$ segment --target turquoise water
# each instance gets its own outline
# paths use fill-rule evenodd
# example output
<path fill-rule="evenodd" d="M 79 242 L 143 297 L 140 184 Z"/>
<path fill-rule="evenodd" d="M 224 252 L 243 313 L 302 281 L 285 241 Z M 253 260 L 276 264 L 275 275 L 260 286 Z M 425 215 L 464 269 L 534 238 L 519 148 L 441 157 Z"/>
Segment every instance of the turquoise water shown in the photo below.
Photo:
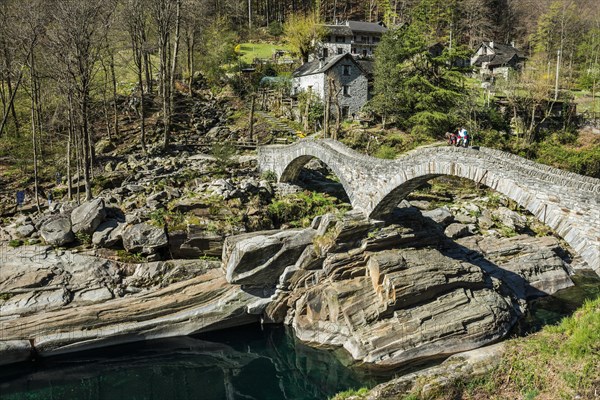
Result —
<path fill-rule="evenodd" d="M 285 327 L 271 327 L 249 326 L 213 333 L 195 338 L 181 338 L 115 347 L 86 353 L 51 358 L 32 363 L 0 368 L 0 400 L 30 399 L 126 400 L 159 399 L 229 400 L 238 399 L 274 400 L 285 399 L 303 400 L 326 399 L 339 391 L 374 385 L 377 379 L 362 372 L 344 366 L 332 352 L 313 349 L 297 342 Z"/>

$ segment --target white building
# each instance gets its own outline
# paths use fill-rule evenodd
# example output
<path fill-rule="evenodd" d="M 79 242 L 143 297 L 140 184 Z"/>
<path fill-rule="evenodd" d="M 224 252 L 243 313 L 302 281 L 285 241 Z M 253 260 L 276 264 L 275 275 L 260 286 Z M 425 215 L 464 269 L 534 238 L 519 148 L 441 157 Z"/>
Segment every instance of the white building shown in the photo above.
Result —
<path fill-rule="evenodd" d="M 513 44 L 510 45 L 491 42 L 483 42 L 477 49 L 471 60 L 471 65 L 479 70 L 481 77 L 489 77 L 500 76 L 507 78 L 510 70 L 519 70 L 522 66 L 526 58 L 519 50 L 515 48 Z"/>
<path fill-rule="evenodd" d="M 348 53 L 331 56 L 324 60 L 314 60 L 304 64 L 293 73 L 292 80 L 292 94 L 297 95 L 303 91 L 311 90 L 325 103 L 329 95 L 330 87 L 329 78 L 333 79 L 336 96 L 344 118 L 357 114 L 369 98 L 369 72 Z"/>

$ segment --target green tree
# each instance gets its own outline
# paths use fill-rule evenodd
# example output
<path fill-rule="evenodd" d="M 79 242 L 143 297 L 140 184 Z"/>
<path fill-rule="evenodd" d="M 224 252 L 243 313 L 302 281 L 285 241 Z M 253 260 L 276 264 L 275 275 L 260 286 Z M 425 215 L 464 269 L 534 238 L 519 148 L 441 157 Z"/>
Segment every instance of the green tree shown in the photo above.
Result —
<path fill-rule="evenodd" d="M 467 52 L 456 45 L 452 50 L 445 47 L 442 51 L 439 43 L 434 46 L 435 33 L 425 21 L 416 19 L 411 24 L 390 30 L 384 35 L 376 52 L 374 89 L 375 95 L 369 107 L 383 118 L 384 122 L 390 118 L 401 128 L 415 130 L 430 134 L 441 134 L 455 126 L 457 122 L 452 112 L 465 98 L 466 92 L 463 86 L 463 69 L 454 66 L 455 60 L 467 57 Z"/>
<path fill-rule="evenodd" d="M 593 99 L 595 100 L 600 80 L 600 27 L 594 27 L 587 32 L 580 43 L 577 52 L 580 72 L 579 77 L 579 83 L 580 87 L 591 90 Z M 600 107 L 597 107 L 599 112 L 600 111 Z M 594 110 L 597 108 L 594 105 Z"/>
<path fill-rule="evenodd" d="M 310 53 L 314 50 L 316 45 L 327 33 L 326 28 L 321 24 L 317 15 L 311 13 L 307 15 L 297 14 L 293 14 L 289 16 L 284 25 L 284 33 L 285 39 L 297 54 L 302 58 L 303 62 L 307 62 Z"/>
<path fill-rule="evenodd" d="M 209 85 L 214 88 L 221 87 L 226 74 L 226 70 L 227 66 L 234 62 L 237 56 L 234 50 L 237 38 L 235 33 L 229 29 L 229 23 L 223 18 L 216 18 L 206 29 L 203 33 L 201 46 L 203 56 L 199 59 L 200 68 Z"/>

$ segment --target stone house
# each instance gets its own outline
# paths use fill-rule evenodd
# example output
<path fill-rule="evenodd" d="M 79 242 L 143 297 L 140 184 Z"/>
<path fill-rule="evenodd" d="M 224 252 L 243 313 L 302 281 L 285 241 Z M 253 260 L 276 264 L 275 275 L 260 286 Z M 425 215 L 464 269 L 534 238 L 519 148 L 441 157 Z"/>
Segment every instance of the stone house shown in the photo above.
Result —
<path fill-rule="evenodd" d="M 386 27 L 380 24 L 360 21 L 347 21 L 341 24 L 324 25 L 328 33 L 322 41 L 317 47 L 317 54 L 313 55 L 312 59 L 321 58 L 325 59 L 333 56 L 345 54 L 350 54 L 358 58 L 368 58 L 373 56 L 375 48 L 379 43 L 383 34 L 387 31 Z"/>
<path fill-rule="evenodd" d="M 314 60 L 304 64 L 295 71 L 292 76 L 292 95 L 296 96 L 300 93 L 309 89 L 319 97 L 325 105 L 330 92 L 329 77 L 333 83 L 333 88 L 336 92 L 336 99 L 340 106 L 343 118 L 347 118 L 358 113 L 362 107 L 369 99 L 369 87 L 370 73 L 363 62 L 359 63 L 350 53 L 332 56 L 324 60 Z"/>
<path fill-rule="evenodd" d="M 517 70 L 521 69 L 526 58 L 519 50 L 514 47 L 514 43 L 510 45 L 491 42 L 483 42 L 477 49 L 471 59 L 471 65 L 479 70 L 479 74 L 484 78 L 501 76 L 507 78 L 510 70 Z"/>

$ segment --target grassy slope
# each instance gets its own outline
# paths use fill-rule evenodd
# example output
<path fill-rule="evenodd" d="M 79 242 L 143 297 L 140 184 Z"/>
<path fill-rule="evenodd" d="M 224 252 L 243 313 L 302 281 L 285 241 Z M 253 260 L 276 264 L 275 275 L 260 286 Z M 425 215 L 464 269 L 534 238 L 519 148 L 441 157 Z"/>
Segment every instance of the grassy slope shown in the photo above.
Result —
<path fill-rule="evenodd" d="M 586 302 L 573 316 L 563 319 L 559 325 L 545 327 L 542 331 L 527 337 L 515 339 L 507 342 L 507 351 L 498 368 L 487 375 L 469 382 L 456 382 L 453 388 L 428 399 L 466 399 L 470 400 L 497 399 L 534 399 L 543 400 L 566 399 L 593 399 L 600 394 L 600 298 Z M 420 399 L 413 395 L 405 399 Z"/>
<path fill-rule="evenodd" d="M 282 44 L 260 43 L 241 43 L 240 45 L 241 61 L 245 63 L 251 63 L 254 58 L 265 59 L 271 59 L 273 54 L 275 50 L 290 50 L 289 46 Z"/>

